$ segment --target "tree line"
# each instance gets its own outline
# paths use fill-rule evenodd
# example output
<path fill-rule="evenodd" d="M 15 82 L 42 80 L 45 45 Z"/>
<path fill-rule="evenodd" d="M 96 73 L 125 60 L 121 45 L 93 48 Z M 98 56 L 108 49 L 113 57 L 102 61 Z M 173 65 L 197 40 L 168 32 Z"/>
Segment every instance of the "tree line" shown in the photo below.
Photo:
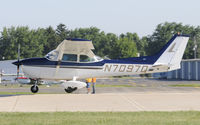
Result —
<path fill-rule="evenodd" d="M 130 33 L 130 32 L 123 34 L 117 35 L 113 33 L 106 33 L 95 27 L 85 28 L 79 28 L 72 30 L 68 29 L 65 24 L 59 24 L 55 29 L 50 26 L 46 28 L 31 29 L 27 26 L 11 27 L 8 28 L 4 27 L 0 34 L 0 60 L 6 60 L 17 59 L 17 55 L 18 43 L 22 46 L 20 47 L 21 52 L 20 57 L 23 58 L 38 57 L 42 57 L 52 50 L 56 48 L 58 44 L 62 42 L 65 38 L 79 38 L 92 40 L 95 48 L 94 53 L 99 56 L 106 58 L 116 59 L 117 58 L 136 57 L 139 52 L 140 56 L 152 55 L 159 51 L 173 35 L 179 32 L 183 34 L 190 34 L 190 39 L 184 54 L 184 59 L 194 58 L 194 40 L 196 41 L 197 45 L 197 58 L 199 58 L 200 49 L 198 46 L 200 46 L 200 26 L 194 27 L 196 26 L 184 25 L 180 23 L 171 22 L 173 23 L 166 22 L 158 25 L 152 35 L 144 36 L 140 38 L 137 33 Z"/>

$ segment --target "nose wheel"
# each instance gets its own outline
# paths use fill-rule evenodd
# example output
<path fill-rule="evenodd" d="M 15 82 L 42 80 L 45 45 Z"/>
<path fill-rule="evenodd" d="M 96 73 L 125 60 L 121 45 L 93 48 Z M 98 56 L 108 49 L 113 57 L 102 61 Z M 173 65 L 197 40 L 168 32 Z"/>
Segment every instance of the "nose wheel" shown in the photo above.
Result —
<path fill-rule="evenodd" d="M 37 93 L 39 91 L 39 87 L 37 85 L 33 85 L 32 87 L 31 85 L 31 92 L 33 93 Z"/>
<path fill-rule="evenodd" d="M 39 87 L 37 86 L 38 80 L 36 80 L 33 86 L 32 85 L 30 89 L 32 93 L 37 93 L 39 91 Z"/>

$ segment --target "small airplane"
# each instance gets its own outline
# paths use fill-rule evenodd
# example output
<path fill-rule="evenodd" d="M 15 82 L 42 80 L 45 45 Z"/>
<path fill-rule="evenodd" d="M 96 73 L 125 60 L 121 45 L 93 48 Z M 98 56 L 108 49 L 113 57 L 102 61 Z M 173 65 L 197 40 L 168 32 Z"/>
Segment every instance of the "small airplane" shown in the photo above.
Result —
<path fill-rule="evenodd" d="M 156 54 L 152 56 L 132 57 L 128 58 L 116 59 L 103 59 L 95 55 L 92 51 L 94 48 L 92 41 L 84 39 L 67 39 L 62 42 L 58 45 L 56 49 L 48 53 L 45 57 L 41 58 L 31 58 L 20 60 L 12 63 L 17 66 L 18 72 L 21 65 L 22 70 L 26 76 L 34 81 L 34 83 L 30 90 L 34 93 L 37 93 L 39 89 L 38 86 L 39 81 L 44 80 L 48 80 L 59 81 L 64 85 L 65 91 L 69 93 L 86 86 L 86 82 L 77 81 L 77 79 L 98 77 L 113 76 L 131 75 L 138 74 L 142 74 L 160 72 L 165 72 L 175 70 L 180 68 L 180 63 L 182 59 L 185 49 L 189 39 L 189 35 L 175 34 L 160 51 Z"/>

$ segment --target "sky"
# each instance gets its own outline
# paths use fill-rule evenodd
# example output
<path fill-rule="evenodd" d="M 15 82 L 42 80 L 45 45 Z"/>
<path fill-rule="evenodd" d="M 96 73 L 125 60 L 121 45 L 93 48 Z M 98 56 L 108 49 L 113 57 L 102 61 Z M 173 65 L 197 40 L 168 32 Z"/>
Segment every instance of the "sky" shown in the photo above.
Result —
<path fill-rule="evenodd" d="M 107 33 L 114 33 L 118 35 L 122 33 L 126 33 L 129 32 L 134 33 L 136 32 L 140 37 L 152 34 L 158 24 L 166 22 L 174 22 L 181 23 L 185 25 L 198 26 L 200 25 L 200 0 L 0 0 L 0 31 L 2 31 L 3 27 L 20 26 L 28 26 L 34 29 L 40 28 L 44 28 L 50 26 L 55 28 L 58 24 L 62 23 L 66 25 L 68 29 L 83 28 L 92 27 L 90 26 L 96 27 Z"/>

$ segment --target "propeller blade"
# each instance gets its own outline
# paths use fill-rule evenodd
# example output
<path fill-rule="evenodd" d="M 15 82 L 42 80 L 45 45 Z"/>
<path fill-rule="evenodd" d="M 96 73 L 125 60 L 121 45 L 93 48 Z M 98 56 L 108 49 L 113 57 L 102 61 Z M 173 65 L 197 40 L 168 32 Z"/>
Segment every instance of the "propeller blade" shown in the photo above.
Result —
<path fill-rule="evenodd" d="M 19 72 L 20 64 L 19 65 L 20 58 L 20 44 L 18 44 L 18 57 L 17 61 L 18 59 L 17 70 L 17 80 L 19 76 Z"/>
<path fill-rule="evenodd" d="M 19 65 L 17 65 L 17 78 L 16 79 L 20 78 L 19 77 Z"/>

